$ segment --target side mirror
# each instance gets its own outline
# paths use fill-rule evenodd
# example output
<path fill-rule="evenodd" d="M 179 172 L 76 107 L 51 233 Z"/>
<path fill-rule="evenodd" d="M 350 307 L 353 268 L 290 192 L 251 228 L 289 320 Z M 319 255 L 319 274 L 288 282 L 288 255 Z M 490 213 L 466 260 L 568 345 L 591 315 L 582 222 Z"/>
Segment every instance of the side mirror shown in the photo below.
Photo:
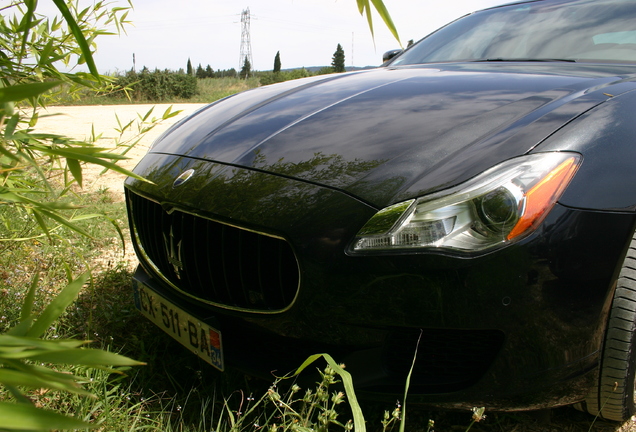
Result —
<path fill-rule="evenodd" d="M 383 62 L 390 60 L 399 54 L 400 54 L 404 51 L 401 49 L 393 49 L 395 50 L 391 50 L 384 53 L 382 57 Z"/>

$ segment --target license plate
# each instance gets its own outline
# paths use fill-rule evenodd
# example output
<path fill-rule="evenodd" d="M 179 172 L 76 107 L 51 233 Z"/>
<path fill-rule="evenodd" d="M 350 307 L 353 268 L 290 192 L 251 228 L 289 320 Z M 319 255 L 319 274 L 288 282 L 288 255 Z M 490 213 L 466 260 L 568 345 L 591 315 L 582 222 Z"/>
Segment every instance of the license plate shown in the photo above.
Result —
<path fill-rule="evenodd" d="M 217 330 L 172 304 L 137 280 L 133 279 L 134 297 L 135 306 L 142 314 L 173 338 L 205 361 L 220 370 L 224 369 L 221 341 L 221 333 Z"/>

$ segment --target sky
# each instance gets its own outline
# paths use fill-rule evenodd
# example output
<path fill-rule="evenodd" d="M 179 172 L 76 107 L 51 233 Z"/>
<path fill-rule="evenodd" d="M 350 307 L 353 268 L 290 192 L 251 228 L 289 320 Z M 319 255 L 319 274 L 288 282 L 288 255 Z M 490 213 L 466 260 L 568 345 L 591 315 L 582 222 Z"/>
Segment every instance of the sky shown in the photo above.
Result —
<path fill-rule="evenodd" d="M 234 68 L 240 70 L 240 56 L 242 33 L 241 12 L 249 8 L 251 53 L 253 59 L 252 70 L 272 70 L 275 56 L 279 50 L 283 69 L 329 65 L 338 44 L 344 48 L 346 65 L 358 67 L 380 65 L 383 52 L 400 47 L 375 11 L 373 15 L 375 38 L 372 38 L 366 19 L 359 14 L 355 0 L 133 0 L 134 9 L 127 16 L 133 23 L 122 36 L 104 36 L 97 39 L 98 50 L 95 59 L 100 73 L 112 73 L 130 70 L 133 66 L 133 53 L 137 71 L 143 67 L 176 70 L 185 69 L 189 58 L 194 68 L 201 64 L 204 68 L 209 64 L 214 70 Z M 510 0 L 383 0 L 396 25 L 403 45 L 410 39 L 418 40 L 443 25 L 465 14 L 480 9 L 510 2 Z M 45 10 L 49 1 L 39 1 L 39 11 Z M 115 0 L 110 4 L 126 6 L 127 1 Z M 90 4 L 88 0 L 79 3 Z"/>

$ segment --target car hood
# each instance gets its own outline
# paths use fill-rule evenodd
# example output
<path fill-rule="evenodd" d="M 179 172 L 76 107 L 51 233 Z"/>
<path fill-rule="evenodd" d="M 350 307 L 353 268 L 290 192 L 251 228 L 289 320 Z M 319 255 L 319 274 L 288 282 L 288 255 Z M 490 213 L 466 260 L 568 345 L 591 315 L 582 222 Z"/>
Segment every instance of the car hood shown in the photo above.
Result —
<path fill-rule="evenodd" d="M 529 152 L 549 135 L 576 116 L 613 96 L 632 88 L 629 75 L 618 67 L 611 70 L 575 65 L 536 65 L 527 64 L 459 64 L 431 67 L 382 68 L 354 73 L 322 76 L 263 87 L 239 94 L 210 105 L 171 129 L 153 145 L 151 152 L 184 156 L 253 169 L 300 180 L 343 191 L 377 207 L 455 185 L 506 159 Z"/>

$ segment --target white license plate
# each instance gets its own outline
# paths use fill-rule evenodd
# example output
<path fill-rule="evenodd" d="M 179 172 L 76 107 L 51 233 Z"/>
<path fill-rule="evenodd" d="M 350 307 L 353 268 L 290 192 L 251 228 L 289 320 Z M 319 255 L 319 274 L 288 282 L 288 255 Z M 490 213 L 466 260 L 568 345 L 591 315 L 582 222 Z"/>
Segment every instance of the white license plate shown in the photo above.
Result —
<path fill-rule="evenodd" d="M 221 340 L 221 333 L 217 330 L 172 304 L 137 280 L 133 279 L 134 296 L 135 306 L 142 314 L 172 337 L 199 357 L 223 372 L 224 367 Z"/>

